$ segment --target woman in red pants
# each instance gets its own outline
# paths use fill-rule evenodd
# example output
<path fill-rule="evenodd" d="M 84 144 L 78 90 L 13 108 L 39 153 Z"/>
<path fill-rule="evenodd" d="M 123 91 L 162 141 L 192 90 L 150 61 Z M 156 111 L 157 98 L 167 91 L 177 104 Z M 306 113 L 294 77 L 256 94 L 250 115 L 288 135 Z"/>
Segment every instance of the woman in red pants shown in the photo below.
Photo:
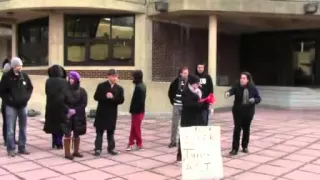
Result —
<path fill-rule="evenodd" d="M 136 144 L 136 146 L 137 150 L 141 150 L 143 149 L 141 133 L 141 124 L 144 117 L 145 109 L 146 90 L 146 86 L 143 82 L 143 74 L 141 70 L 137 70 L 133 72 L 133 82 L 135 85 L 130 107 L 131 119 L 132 119 L 131 124 L 131 128 L 128 146 L 126 150 L 130 151 L 134 149 Z"/>

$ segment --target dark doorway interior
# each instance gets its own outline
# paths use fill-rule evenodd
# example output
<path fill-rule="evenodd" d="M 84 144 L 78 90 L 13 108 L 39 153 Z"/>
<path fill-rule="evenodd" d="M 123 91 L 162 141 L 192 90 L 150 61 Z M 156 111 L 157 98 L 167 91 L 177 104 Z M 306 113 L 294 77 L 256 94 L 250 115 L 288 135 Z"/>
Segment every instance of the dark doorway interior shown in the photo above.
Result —
<path fill-rule="evenodd" d="M 320 86 L 320 30 L 315 30 L 311 31 L 295 31 L 275 32 L 271 32 L 251 34 L 245 34 L 241 36 L 240 57 L 240 69 L 244 71 L 248 71 L 252 73 L 256 84 L 274 86 L 303 86 L 305 87 Z"/>

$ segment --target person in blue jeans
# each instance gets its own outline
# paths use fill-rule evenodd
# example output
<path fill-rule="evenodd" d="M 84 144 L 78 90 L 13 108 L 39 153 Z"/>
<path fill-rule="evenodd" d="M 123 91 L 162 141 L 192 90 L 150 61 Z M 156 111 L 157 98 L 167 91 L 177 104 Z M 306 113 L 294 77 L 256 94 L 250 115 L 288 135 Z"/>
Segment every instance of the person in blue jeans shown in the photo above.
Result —
<path fill-rule="evenodd" d="M 7 136 L 6 129 L 7 125 L 6 120 L 6 112 L 5 108 L 6 106 L 3 100 L 1 106 L 2 120 L 3 118 L 2 132 L 3 136 L 4 144 L 6 147 Z M 4 73 L 8 72 L 11 68 L 10 61 L 7 57 L 3 62 L 2 67 L 2 72 Z M 15 139 L 15 143 L 17 144 L 17 142 Z"/>
<path fill-rule="evenodd" d="M 200 79 L 200 90 L 201 88 L 203 98 L 209 97 L 208 96 L 212 93 L 213 95 L 214 88 L 213 81 L 211 77 L 208 73 L 205 72 L 205 64 L 203 63 L 199 63 L 196 68 L 195 75 L 199 77 Z M 202 108 L 202 114 L 205 125 L 209 125 L 209 117 L 211 108 L 210 106 L 212 105 L 205 103 Z"/>
<path fill-rule="evenodd" d="M 7 73 L 3 74 L 0 84 L 0 95 L 5 104 L 6 117 L 7 125 L 6 129 L 7 133 L 7 149 L 9 157 L 14 157 L 16 154 L 15 150 L 16 148 L 14 136 L 15 125 L 18 117 L 19 132 L 18 149 L 18 153 L 27 155 L 30 154 L 26 149 L 26 142 L 27 114 L 27 110 L 26 108 L 33 91 L 33 86 L 29 77 L 27 74 L 21 71 L 23 64 L 20 58 L 14 57 L 11 61 L 11 69 Z"/>

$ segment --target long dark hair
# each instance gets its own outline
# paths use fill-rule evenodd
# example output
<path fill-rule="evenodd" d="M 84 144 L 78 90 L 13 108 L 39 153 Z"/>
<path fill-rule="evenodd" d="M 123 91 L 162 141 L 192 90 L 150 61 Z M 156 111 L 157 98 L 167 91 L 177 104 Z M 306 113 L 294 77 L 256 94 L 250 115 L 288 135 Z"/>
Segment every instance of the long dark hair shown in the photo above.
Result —
<path fill-rule="evenodd" d="M 252 77 L 251 73 L 244 71 L 246 72 L 243 72 L 240 74 L 240 78 L 243 74 L 244 75 L 247 77 L 248 81 L 248 85 L 254 85 L 253 77 Z"/>
<path fill-rule="evenodd" d="M 9 63 L 10 61 L 7 57 L 4 61 L 3 59 L 2 68 L 4 68 L 5 64 Z"/>

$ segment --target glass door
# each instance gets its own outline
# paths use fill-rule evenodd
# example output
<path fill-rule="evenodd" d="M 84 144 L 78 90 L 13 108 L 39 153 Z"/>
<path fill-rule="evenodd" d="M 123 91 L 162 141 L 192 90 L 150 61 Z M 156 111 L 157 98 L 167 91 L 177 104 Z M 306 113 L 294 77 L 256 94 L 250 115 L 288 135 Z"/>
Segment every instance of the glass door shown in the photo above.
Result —
<path fill-rule="evenodd" d="M 295 41 L 293 45 L 293 66 L 292 68 L 294 73 L 294 77 L 293 81 L 295 86 L 311 86 L 315 85 L 315 76 L 316 48 L 316 41 L 314 40 L 298 40 L 300 41 Z"/>

